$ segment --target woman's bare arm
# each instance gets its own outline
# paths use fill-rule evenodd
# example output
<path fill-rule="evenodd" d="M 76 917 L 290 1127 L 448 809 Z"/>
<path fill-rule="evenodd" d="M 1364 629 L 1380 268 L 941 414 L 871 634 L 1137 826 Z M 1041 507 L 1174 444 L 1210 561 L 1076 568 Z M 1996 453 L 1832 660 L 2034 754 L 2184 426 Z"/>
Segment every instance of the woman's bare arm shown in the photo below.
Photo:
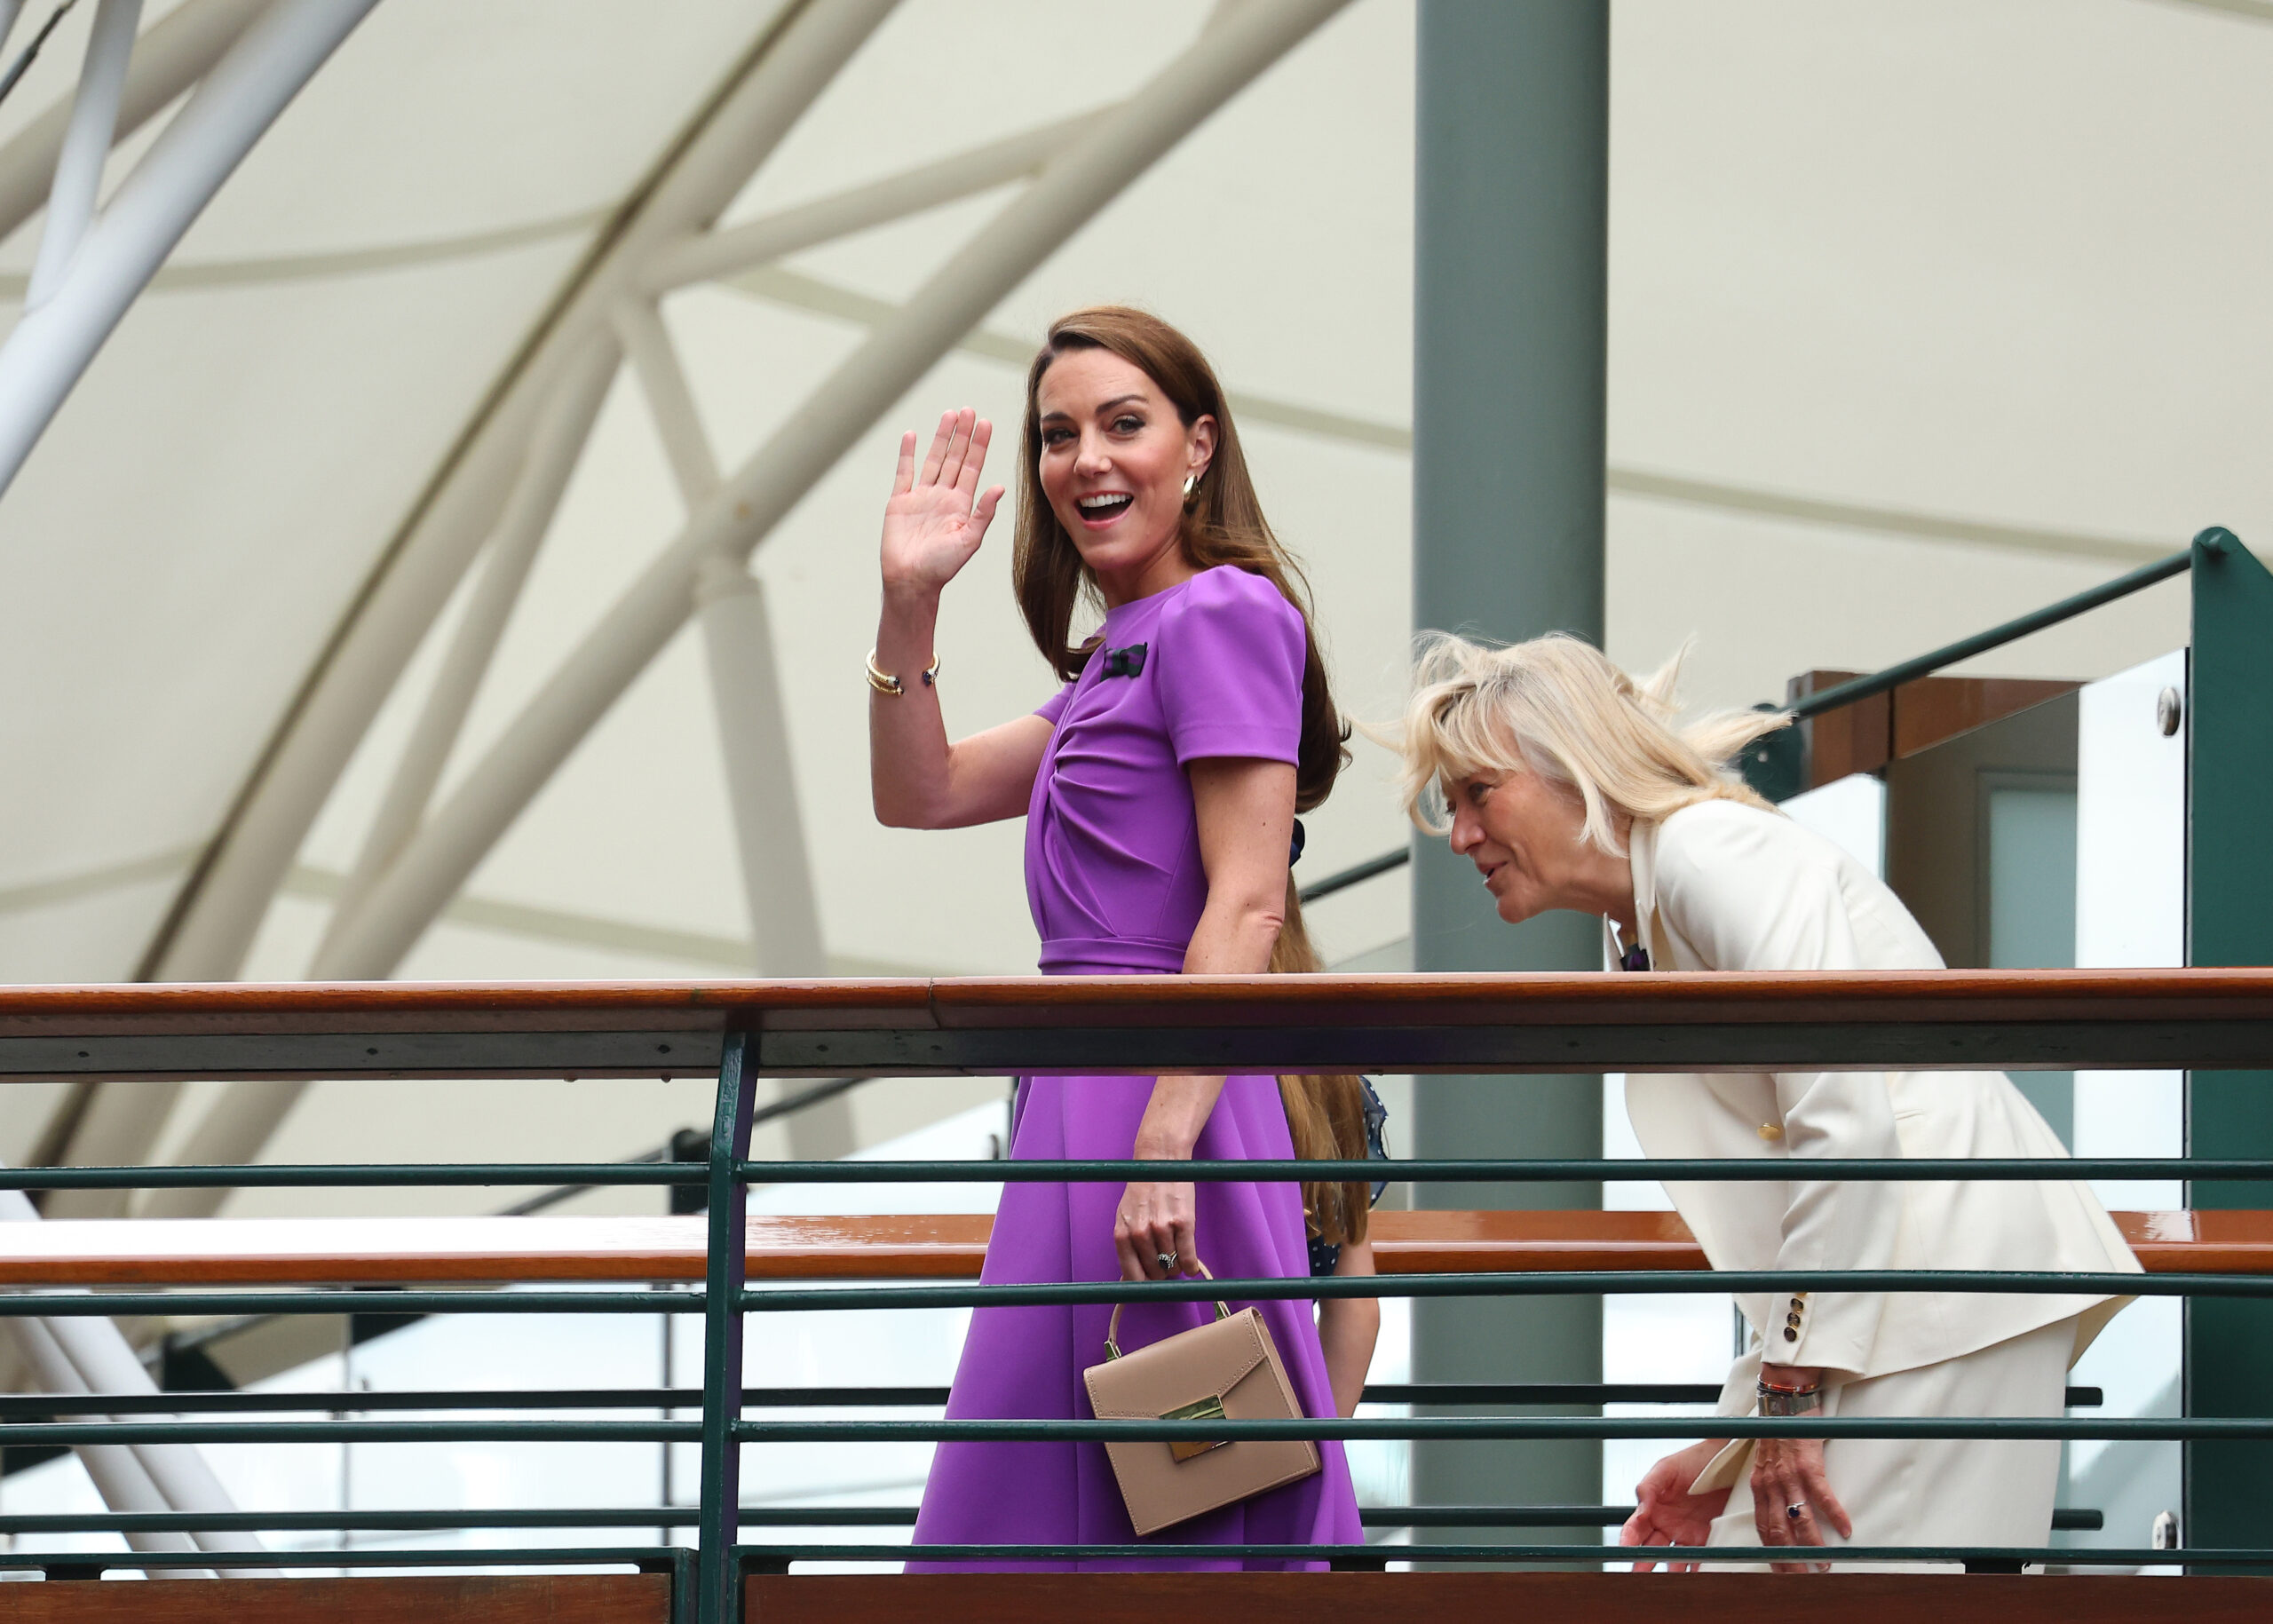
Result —
<path fill-rule="evenodd" d="M 930 663 L 938 600 L 899 599 L 887 588 L 875 657 L 880 669 L 902 677 L 904 691 L 897 695 L 871 693 L 869 707 L 872 796 L 876 820 L 889 828 L 954 828 L 1023 815 L 1027 809 L 1034 779 L 1053 728 L 1039 716 L 1022 717 L 952 743 L 947 738 L 937 688 L 921 682 L 920 674 Z"/>
<path fill-rule="evenodd" d="M 1255 974 L 1266 970 L 1283 918 L 1296 777 L 1293 765 L 1252 757 L 1198 760 L 1190 765 L 1202 862 L 1208 880 L 1208 897 L 1183 965 L 1185 974 Z M 1115 1237 L 1126 1279 L 1165 1278 L 1157 1256 L 1174 1254 L 1183 1267 L 1196 1256 L 1192 1184 L 1130 1183 L 1118 1211 Z M 1134 1154 L 1143 1160 L 1188 1160 L 1224 1087 L 1223 1075 L 1159 1077 L 1138 1129 Z"/>
<path fill-rule="evenodd" d="M 992 426 L 967 409 L 944 415 L 924 462 L 916 464 L 916 435 L 904 435 L 882 539 L 883 606 L 874 658 L 878 669 L 900 680 L 901 693 L 872 693 L 870 708 L 872 798 L 878 820 L 890 827 L 935 828 L 966 826 L 1023 814 L 1051 730 L 1049 723 L 1029 715 L 951 745 L 946 735 L 937 688 L 923 677 L 933 661 L 940 592 L 979 548 L 1002 492 L 999 487 L 978 491 Z"/>
<path fill-rule="evenodd" d="M 1345 1419 L 1355 1415 L 1378 1339 L 1382 1314 L 1378 1298 L 1328 1298 L 1320 1304 L 1319 1328 L 1324 1358 L 1338 1414 Z M 1371 1242 L 1343 1243 L 1334 1273 L 1338 1277 L 1373 1277 L 1376 1272 Z"/>

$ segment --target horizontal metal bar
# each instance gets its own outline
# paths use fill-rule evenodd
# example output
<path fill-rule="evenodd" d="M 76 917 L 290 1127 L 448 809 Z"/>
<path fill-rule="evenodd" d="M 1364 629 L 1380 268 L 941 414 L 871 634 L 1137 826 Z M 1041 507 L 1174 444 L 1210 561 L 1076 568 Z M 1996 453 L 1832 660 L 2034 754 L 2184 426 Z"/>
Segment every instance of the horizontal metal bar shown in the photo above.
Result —
<path fill-rule="evenodd" d="M 0 1515 L 0 1535 L 94 1533 L 184 1532 L 416 1532 L 469 1530 L 691 1526 L 700 1523 L 699 1507 L 595 1509 L 266 1511 Z M 852 1517 L 821 1519 L 801 1514 L 784 1517 L 754 1508 L 741 1512 L 744 1525 L 775 1526 L 903 1526 L 894 1519 Z M 913 1524 L 914 1508 L 907 1509 L 907 1524 Z M 869 1508 L 842 1508 L 849 1514 Z"/>
<path fill-rule="evenodd" d="M 1762 1418 L 1671 1414 L 1646 1417 L 1558 1415 L 1200 1422 L 1058 1420 L 856 1420 L 735 1421 L 734 1436 L 750 1443 L 891 1442 L 981 1439 L 1020 1441 L 1243 1438 L 1411 1439 L 1445 1438 L 1803 1437 L 2141 1439 L 2273 1438 L 2273 1418 Z M 97 1444 L 495 1443 L 696 1442 L 702 1437 L 699 1420 L 333 1421 L 82 1421 L 0 1423 L 0 1447 L 55 1447 Z"/>
<path fill-rule="evenodd" d="M 424 1390 L 353 1392 L 198 1390 L 90 1395 L 0 1394 L 0 1421 L 63 1415 L 187 1414 L 298 1412 L 426 1411 L 462 1409 L 700 1409 L 705 1397 L 700 1389 L 585 1389 L 578 1390 Z M 1369 1385 L 1362 1402 L 1380 1404 L 1712 1403 L 1721 1394 L 1719 1386 L 1695 1383 L 1404 1383 Z M 849 1386 L 747 1388 L 741 1396 L 743 1408 L 936 1406 L 946 1404 L 951 1390 L 943 1386 Z M 2097 1389 L 2070 1389 L 2070 1404 L 2097 1404 Z"/>
<path fill-rule="evenodd" d="M 2189 570 L 2192 558 L 2191 549 L 2172 554 L 2087 590 L 1925 654 L 1810 695 L 1787 709 L 1795 719 L 1809 718 L 1874 696 L 1946 667 L 2039 631 Z M 2214 527 L 2201 534 L 2202 541 L 2222 533 Z"/>
<path fill-rule="evenodd" d="M 701 1184 L 708 1178 L 704 1163 L 609 1162 L 506 1164 L 428 1163 L 0 1168 L 0 1188 L 26 1190 L 203 1188 L 289 1188 L 558 1185 L 653 1186 Z"/>
<path fill-rule="evenodd" d="M 323 1391 L 174 1391 L 60 1396 L 49 1394 L 0 1395 L 0 1421 L 64 1416 L 186 1415 L 307 1412 L 331 1414 L 393 1411 L 570 1409 L 700 1409 L 704 1397 L 699 1389 L 608 1389 L 599 1390 Z M 1710 1383 L 1369 1383 L 1360 1400 L 1368 1405 L 1713 1404 L 1723 1390 Z M 940 1406 L 948 1402 L 948 1387 L 845 1387 L 746 1388 L 741 1396 L 742 1408 Z M 2070 1386 L 2064 1394 L 2067 1407 L 2096 1407 L 2104 1402 L 2101 1388 Z"/>
<path fill-rule="evenodd" d="M 1367 1384 L 1362 1391 L 1362 1404 L 1503 1405 L 1664 1403 L 1668 1404 L 1715 1404 L 1722 1395 L 1722 1386 L 1709 1383 L 1444 1383 Z M 2063 1402 L 2068 1408 L 2096 1408 L 2105 1403 L 2102 1388 L 2070 1385 L 2065 1390 Z"/>
<path fill-rule="evenodd" d="M 1586 1182 L 1645 1179 L 1675 1182 L 1788 1182 L 1802 1170 L 1809 1178 L 1892 1182 L 2187 1179 L 2273 1180 L 2273 1160 L 2189 1158 L 1905 1159 L 1762 1157 L 1735 1159 L 1445 1159 L 1371 1161 L 1195 1161 L 1177 1163 L 1174 1171 L 1182 1182 L 1293 1182 L 1389 1179 L 1398 1182 Z M 788 1184 L 1120 1182 L 1160 1176 L 1158 1161 L 1088 1160 L 985 1161 L 738 1161 L 735 1175 L 751 1183 Z"/>
<path fill-rule="evenodd" d="M 699 1442 L 702 1429 L 699 1420 L 676 1421 L 658 1419 L 631 1421 L 366 1421 L 256 1422 L 156 1421 L 0 1423 L 0 1447 L 74 1446 L 85 1444 L 233 1443 L 640 1442 Z"/>
<path fill-rule="evenodd" d="M 2273 1296 L 2273 1276 L 2237 1273 L 2076 1273 L 1928 1271 L 1722 1271 L 1704 1270 L 1485 1272 L 1256 1279 L 1103 1281 L 746 1290 L 739 1300 L 745 1311 L 787 1312 L 1160 1301 L 1294 1300 L 1350 1297 L 1422 1297 L 1770 1292 L 1787 1289 L 2243 1297 Z M 0 1295 L 0 1318 L 236 1315 L 590 1313 L 688 1314 L 704 1311 L 705 1292 L 505 1290 L 376 1291 L 315 1287 L 263 1291 L 28 1291 Z"/>
<path fill-rule="evenodd" d="M 636 1567 L 645 1570 L 671 1570 L 681 1559 L 684 1548 L 668 1546 L 541 1549 L 517 1547 L 466 1548 L 441 1547 L 403 1549 L 332 1549 L 308 1550 L 245 1549 L 226 1551 L 139 1552 L 0 1551 L 0 1568 L 96 1574 L 105 1572 L 164 1567 L 382 1568 L 488 1566 L 544 1567 Z"/>
<path fill-rule="evenodd" d="M 1132 1562 L 1246 1559 L 1326 1563 L 1357 1559 L 1461 1563 L 1544 1563 L 1621 1565 L 1633 1561 L 1759 1564 L 1783 1554 L 1756 1547 L 1621 1547 L 1599 1544 L 1430 1544 L 1423 1546 L 1286 1544 L 794 1544 L 736 1546 L 735 1556 L 748 1567 L 809 1561 L 851 1563 L 1056 1561 Z M 1914 1546 L 1855 1546 L 1807 1550 L 1800 1559 L 2108 1567 L 2254 1566 L 2273 1564 L 2273 1549 L 2184 1549 Z M 112 1559 L 115 1566 L 133 1565 L 139 1557 Z"/>
<path fill-rule="evenodd" d="M 1412 856 L 1410 844 L 1390 851 L 1327 875 L 1298 891 L 1300 903 L 1307 906 L 1362 882 L 1409 863 Z"/>
<path fill-rule="evenodd" d="M 701 1509 L 692 1505 L 664 1508 L 599 1508 L 582 1509 L 189 1513 L 171 1512 L 0 1515 L 0 1534 L 163 1532 L 407 1532 L 475 1529 L 697 1525 Z M 1622 1525 L 1636 1509 L 1631 1505 L 1359 1507 L 1360 1524 L 1367 1528 L 1611 1526 Z M 737 1515 L 743 1527 L 913 1527 L 920 1509 L 915 1506 L 840 1506 L 743 1507 Z M 2103 1526 L 2103 1512 L 2063 1508 L 2054 1512 L 2054 1530 L 2095 1531 Z"/>
<path fill-rule="evenodd" d="M 945 1441 L 1161 1441 L 1231 1439 L 1499 1440 L 1554 1438 L 1740 1438 L 2025 1439 L 2033 1438 L 2144 1441 L 2273 1439 L 2273 1417 L 1764 1417 L 1668 1414 L 1642 1417 L 1560 1415 L 1191 1421 L 1051 1419 L 880 1421 L 735 1421 L 733 1435 L 747 1443 L 907 1443 Z M 14 1430 L 0 1427 L 0 1443 Z"/>
<path fill-rule="evenodd" d="M 582 1187 L 695 1185 L 708 1179 L 703 1163 L 634 1164 L 290 1164 L 238 1166 L 0 1168 L 0 1189 L 320 1188 L 578 1185 Z M 1637 1178 L 1780 1182 L 1790 1178 L 1791 1158 L 1720 1160 L 1494 1159 L 1372 1161 L 1205 1161 L 1183 1163 L 1177 1170 L 1187 1182 L 1273 1182 L 1392 1177 L 1404 1182 L 1583 1182 Z M 1965 1179 L 2273 1179 L 2273 1160 L 2192 1158 L 1907 1160 L 1807 1158 L 1807 1170 L 1816 1177 L 1902 1181 Z M 741 1161 L 735 1174 L 748 1182 L 836 1184 L 1125 1181 L 1157 1165 L 1122 1161 Z"/>
<path fill-rule="evenodd" d="M 0 1189 L 314 1188 L 523 1185 L 661 1186 L 700 1184 L 708 1178 L 703 1162 L 582 1164 L 290 1164 L 234 1166 L 0 1168 Z M 1251 1182 L 1391 1177 L 1406 1182 L 1585 1182 L 1637 1178 L 1780 1182 L 1789 1177 L 1790 1157 L 1722 1160 L 1493 1159 L 1374 1161 L 1207 1161 L 1186 1162 L 1177 1169 L 1185 1180 Z M 2093 1178 L 2119 1179 L 2273 1179 L 2273 1160 L 2190 1158 L 1938 1160 L 1807 1159 L 1807 1170 L 1818 1177 L 1897 1180 Z M 826 1184 L 1121 1181 L 1158 1168 L 1152 1164 L 1115 1161 L 741 1161 L 736 1175 L 750 1182 Z"/>
<path fill-rule="evenodd" d="M 753 1110 L 752 1127 L 797 1113 L 841 1096 L 853 1089 L 878 1078 L 859 1075 L 822 1081 Z M 590 1184 L 558 1184 L 500 1210 L 495 1216 L 532 1216 L 597 1187 Z M 669 1145 L 624 1161 L 633 1163 L 675 1163 L 701 1169 L 696 1178 L 707 1181 L 707 1160 L 675 1157 Z"/>
<path fill-rule="evenodd" d="M 145 1393 L 73 1395 L 0 1394 L 0 1421 L 59 1414 L 168 1414 L 305 1412 L 426 1411 L 460 1409 L 701 1409 L 705 1396 L 700 1389 L 582 1389 L 500 1390 L 355 1390 L 351 1392 L 173 1390 Z M 749 1388 L 742 1395 L 743 1407 L 932 1406 L 946 1404 L 949 1390 L 944 1387 Z"/>
<path fill-rule="evenodd" d="M 249 1291 L 28 1292 L 0 1294 L 0 1318 L 28 1316 L 371 1314 L 699 1313 L 704 1310 L 703 1291 L 513 1290 L 487 1288 L 401 1291 L 308 1287 Z"/>
<path fill-rule="evenodd" d="M 1809 1290 L 1880 1292 L 1921 1291 L 2035 1295 L 2273 1297 L 2273 1276 L 2202 1273 L 2070 1273 L 1969 1271 L 1559 1271 L 1209 1280 L 1204 1279 L 745 1290 L 740 1303 L 746 1311 L 796 1311 L 1168 1302 L 1319 1300 L 1329 1298 L 1701 1294 Z"/>
<path fill-rule="evenodd" d="M 1359 1520 L 1366 1528 L 1616 1526 L 1623 1525 L 1637 1509 L 1630 1505 L 1564 1505 L 1499 1506 L 1470 1505 L 1377 1508 L 1360 1506 Z M 2051 1526 L 2055 1532 L 2097 1532 L 2104 1527 L 2104 1512 L 2096 1509 L 2060 1508 L 2054 1510 Z"/>

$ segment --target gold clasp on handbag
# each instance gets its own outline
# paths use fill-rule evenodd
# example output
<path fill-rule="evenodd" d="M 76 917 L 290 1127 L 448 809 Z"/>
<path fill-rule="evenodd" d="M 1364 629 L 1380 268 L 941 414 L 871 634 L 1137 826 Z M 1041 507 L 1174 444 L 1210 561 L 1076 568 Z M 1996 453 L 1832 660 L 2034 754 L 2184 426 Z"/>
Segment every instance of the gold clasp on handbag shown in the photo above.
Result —
<path fill-rule="evenodd" d="M 1214 1395 L 1167 1411 L 1160 1418 L 1164 1421 L 1218 1421 L 1226 1419 L 1221 1395 Z M 1178 1462 L 1184 1462 L 1224 1446 L 1229 1439 L 1174 1439 L 1169 1444 L 1171 1454 Z"/>

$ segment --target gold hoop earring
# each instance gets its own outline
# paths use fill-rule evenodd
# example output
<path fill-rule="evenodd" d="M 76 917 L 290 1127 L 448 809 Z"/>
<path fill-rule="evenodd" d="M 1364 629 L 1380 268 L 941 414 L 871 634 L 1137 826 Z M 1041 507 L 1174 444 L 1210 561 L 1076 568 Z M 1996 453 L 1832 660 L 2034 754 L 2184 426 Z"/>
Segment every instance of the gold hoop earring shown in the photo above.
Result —
<path fill-rule="evenodd" d="M 1182 487 L 1184 497 L 1187 502 L 1191 500 L 1198 487 L 1200 477 L 1196 472 L 1186 476 Z"/>

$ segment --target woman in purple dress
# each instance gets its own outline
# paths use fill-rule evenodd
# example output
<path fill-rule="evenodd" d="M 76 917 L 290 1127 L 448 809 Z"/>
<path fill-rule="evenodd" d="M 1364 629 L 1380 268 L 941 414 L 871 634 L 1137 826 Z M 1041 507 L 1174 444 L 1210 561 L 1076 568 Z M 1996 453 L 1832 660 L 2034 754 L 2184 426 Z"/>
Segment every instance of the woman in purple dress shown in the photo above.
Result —
<path fill-rule="evenodd" d="M 905 435 L 882 537 L 883 612 L 870 670 L 872 781 L 876 816 L 890 827 L 949 828 L 1026 814 L 1026 878 L 1045 974 L 1260 973 L 1300 931 L 1288 873 L 1295 814 L 1323 800 L 1345 759 L 1342 727 L 1299 595 L 1300 576 L 1265 523 L 1216 376 L 1188 338 L 1143 312 L 1101 307 L 1058 321 L 1029 371 L 1013 579 L 1029 630 L 1066 685 L 1037 712 L 950 744 L 938 702 L 933 636 L 940 591 L 977 551 L 1004 491 L 978 486 L 992 426 L 968 410 L 946 415 L 920 466 L 915 433 Z M 982 1277 L 990 1284 L 1162 1279 L 1205 1265 L 1220 1278 L 1302 1278 L 1311 1266 L 1303 1199 L 1295 1184 L 1191 1183 L 1165 1168 L 1158 1181 L 1006 1184 Z M 1313 1144 L 1356 1079 L 1297 1080 L 1246 1076 L 1033 1076 L 1018 1082 L 1010 1155 L 1021 1159 L 1268 1159 L 1293 1154 L 1288 1106 Z M 916 1543 L 1131 1544 L 1136 1541 L 1102 1446 L 1087 1443 L 946 1442 L 938 1448 L 915 1531 Z M 1104 1359 L 1108 1307 L 983 1307 L 974 1313 L 946 1413 L 953 1418 L 1088 1419 L 1081 1371 Z M 1164 1543 L 1354 1543 L 1363 1540 L 1342 1446 L 1324 1444 L 1319 1474 L 1162 1531 Z M 1306 1415 L 1337 1413 L 1311 1303 L 1260 1303 Z M 1200 1323 L 1207 1306 L 1147 1303 L 1124 1313 L 1122 1345 L 1148 1343 Z M 1074 645 L 1070 622 L 1083 600 L 1105 610 L 1097 635 Z M 1085 1565 L 1036 1561 L 986 1565 L 1054 1571 Z M 1181 1567 L 1295 1566 L 1230 1558 Z"/>

